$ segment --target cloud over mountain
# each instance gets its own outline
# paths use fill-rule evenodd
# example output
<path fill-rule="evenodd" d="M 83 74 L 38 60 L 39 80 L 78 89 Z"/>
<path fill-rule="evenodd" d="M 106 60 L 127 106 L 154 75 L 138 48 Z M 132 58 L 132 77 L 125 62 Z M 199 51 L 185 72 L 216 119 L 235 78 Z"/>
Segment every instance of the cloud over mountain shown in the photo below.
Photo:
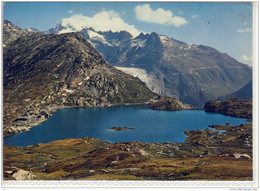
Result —
<path fill-rule="evenodd" d="M 145 4 L 143 5 L 139 5 L 135 7 L 135 14 L 137 19 L 142 21 L 147 22 L 159 24 L 168 25 L 172 25 L 176 27 L 179 27 L 188 23 L 188 22 L 185 18 L 178 16 L 174 16 L 172 12 L 169 10 L 165 10 L 161 8 L 155 9 L 157 10 L 152 10 L 149 4 Z"/>
<path fill-rule="evenodd" d="M 71 32 L 80 31 L 81 29 L 91 27 L 98 31 L 107 31 L 111 30 L 113 32 L 118 32 L 124 30 L 128 31 L 130 33 L 134 36 L 140 35 L 140 31 L 136 29 L 134 25 L 130 25 L 123 20 L 120 16 L 119 14 L 114 11 L 103 11 L 96 14 L 92 17 L 87 16 L 80 14 L 75 14 L 70 17 L 62 19 L 61 24 L 64 28 L 60 33 L 64 33 Z"/>

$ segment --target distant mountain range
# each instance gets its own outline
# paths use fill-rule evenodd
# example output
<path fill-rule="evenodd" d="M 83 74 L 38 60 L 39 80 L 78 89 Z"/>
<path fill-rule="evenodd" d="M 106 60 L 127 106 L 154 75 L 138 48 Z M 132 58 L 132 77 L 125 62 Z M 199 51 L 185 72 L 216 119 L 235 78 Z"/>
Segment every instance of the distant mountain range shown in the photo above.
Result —
<path fill-rule="evenodd" d="M 225 95 L 231 94 L 241 88 L 252 80 L 252 70 L 248 65 L 242 64 L 225 53 L 221 53 L 215 49 L 204 45 L 189 45 L 185 43 L 156 33 L 146 34 L 141 33 L 138 37 L 134 37 L 126 31 L 117 32 L 107 31 L 106 32 L 96 31 L 92 28 L 87 28 L 80 31 L 102 55 L 108 63 L 123 71 L 141 79 L 153 91 L 159 94 L 164 95 L 171 96 L 178 99 L 183 102 L 197 106 L 202 108 L 208 100 L 212 100 Z M 60 23 L 57 27 L 47 31 L 50 33 L 62 33 L 66 29 Z"/>
<path fill-rule="evenodd" d="M 9 38 L 4 38 L 3 65 L 4 111 L 4 116 L 5 132 L 11 132 L 19 126 L 29 126 L 41 117 L 40 113 L 44 113 L 44 116 L 60 108 L 71 107 L 107 106 L 112 104 L 135 103 L 142 103 L 148 101 L 157 95 L 149 90 L 142 81 L 111 66 L 107 64 L 103 58 L 83 36 L 81 33 L 71 33 L 58 35 L 54 34 L 29 33 L 4 20 L 4 36 L 13 36 L 12 42 Z"/>

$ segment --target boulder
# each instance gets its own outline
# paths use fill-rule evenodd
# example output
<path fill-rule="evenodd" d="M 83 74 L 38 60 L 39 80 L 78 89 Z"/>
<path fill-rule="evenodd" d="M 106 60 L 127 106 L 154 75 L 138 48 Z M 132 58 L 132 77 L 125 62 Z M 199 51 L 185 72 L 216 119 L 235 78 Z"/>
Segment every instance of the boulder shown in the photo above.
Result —
<path fill-rule="evenodd" d="M 245 154 L 238 153 L 234 153 L 233 156 L 237 159 L 242 158 L 246 158 L 251 159 L 251 158 L 248 154 L 244 153 Z"/>
<path fill-rule="evenodd" d="M 23 170 L 24 169 L 20 169 L 19 171 L 13 174 L 13 178 L 17 180 L 34 180 L 36 179 L 36 175 L 31 172 Z"/>

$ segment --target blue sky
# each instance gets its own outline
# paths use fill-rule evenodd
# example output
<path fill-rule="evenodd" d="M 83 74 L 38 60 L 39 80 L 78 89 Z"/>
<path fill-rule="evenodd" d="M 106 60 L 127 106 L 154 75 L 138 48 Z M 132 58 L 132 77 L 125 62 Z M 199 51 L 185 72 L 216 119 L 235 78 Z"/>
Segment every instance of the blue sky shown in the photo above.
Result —
<path fill-rule="evenodd" d="M 9 2 L 4 4 L 3 17 L 21 28 L 26 28 L 31 27 L 43 31 L 55 26 L 61 22 L 65 26 L 73 26 L 76 31 L 81 27 L 90 26 L 97 30 L 128 30 L 131 34 L 135 35 L 142 31 L 145 32 L 155 32 L 166 35 L 175 39 L 183 41 L 189 44 L 206 45 L 215 48 L 221 52 L 225 52 L 239 61 L 247 64 L 252 65 L 252 3 L 180 3 L 166 2 L 158 3 L 145 2 L 141 3 L 135 2 L 122 3 L 118 2 L 109 3 L 99 2 L 79 2 L 75 3 L 63 2 Z"/>

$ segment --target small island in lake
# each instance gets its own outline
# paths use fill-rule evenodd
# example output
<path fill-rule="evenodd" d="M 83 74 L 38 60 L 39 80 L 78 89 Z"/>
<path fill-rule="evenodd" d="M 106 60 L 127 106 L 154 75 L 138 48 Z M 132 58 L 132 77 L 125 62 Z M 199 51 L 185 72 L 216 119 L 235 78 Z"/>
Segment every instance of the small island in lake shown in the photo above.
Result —
<path fill-rule="evenodd" d="M 134 127 L 114 127 L 110 128 L 111 130 L 116 131 L 121 131 L 131 129 L 137 129 Z"/>

